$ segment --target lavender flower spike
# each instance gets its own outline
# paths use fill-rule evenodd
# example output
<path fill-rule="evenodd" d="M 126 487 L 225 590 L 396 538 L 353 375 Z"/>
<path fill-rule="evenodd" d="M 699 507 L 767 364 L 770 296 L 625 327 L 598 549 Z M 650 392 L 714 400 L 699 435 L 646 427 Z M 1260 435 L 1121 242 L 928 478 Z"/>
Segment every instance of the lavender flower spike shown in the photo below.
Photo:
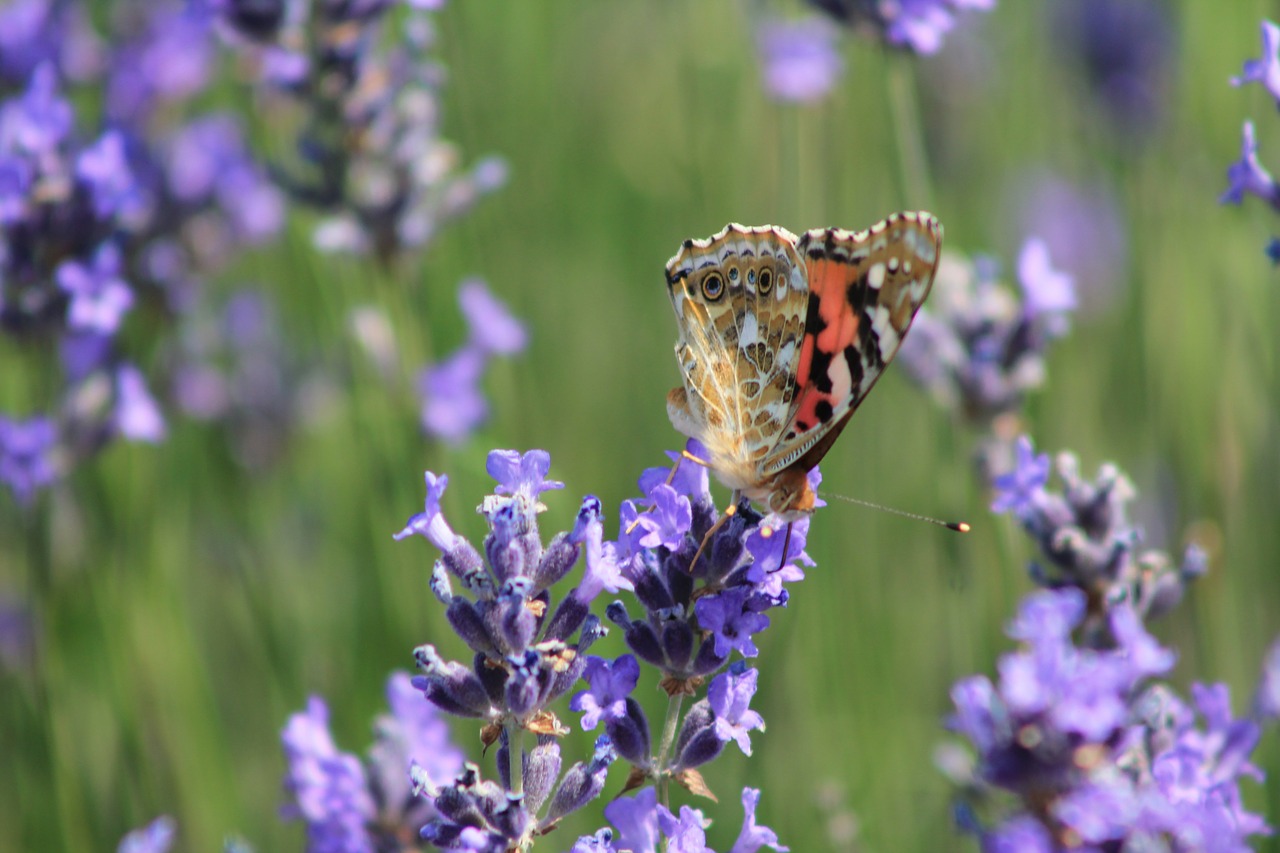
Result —
<path fill-rule="evenodd" d="M 1244 64 L 1241 76 L 1229 78 L 1232 86 L 1239 87 L 1251 82 L 1260 82 L 1280 105 L 1280 27 L 1268 20 L 1263 20 L 1261 24 L 1262 53 L 1259 59 L 1248 60 Z"/>

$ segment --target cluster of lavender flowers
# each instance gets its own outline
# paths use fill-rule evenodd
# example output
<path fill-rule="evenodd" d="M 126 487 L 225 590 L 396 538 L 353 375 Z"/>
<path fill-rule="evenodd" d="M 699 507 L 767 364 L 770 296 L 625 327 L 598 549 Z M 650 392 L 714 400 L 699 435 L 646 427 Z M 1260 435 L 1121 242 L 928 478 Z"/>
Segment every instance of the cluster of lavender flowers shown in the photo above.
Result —
<path fill-rule="evenodd" d="M 538 525 L 542 493 L 564 486 L 546 479 L 551 459 L 544 451 L 493 451 L 486 466 L 498 485 L 479 507 L 491 528 L 480 549 L 452 530 L 439 507 L 448 479 L 428 472 L 426 506 L 395 538 L 422 535 L 440 551 L 430 582 L 452 629 L 472 652 L 470 663 L 445 659 L 433 644 L 414 650 L 420 673 L 412 680 L 420 715 L 434 708 L 477 723 L 483 744 L 496 745 L 496 770 L 487 777 L 471 762 L 446 774 L 438 764 L 400 762 L 402 781 L 413 776 L 417 807 L 388 813 L 355 760 L 318 764 L 296 748 L 296 717 L 285 737 L 297 814 L 306 820 L 312 849 L 373 850 L 378 840 L 398 836 L 406 846 L 418 835 L 438 848 L 493 852 L 528 848 L 567 816 L 601 797 L 611 765 L 622 759 L 629 767 L 621 792 L 642 788 L 635 796 L 615 798 L 603 811 L 610 825 L 575 842 L 573 851 L 655 853 L 659 846 L 688 853 L 707 852 L 704 813 L 685 805 L 676 814 L 667 807 L 672 782 L 699 796 L 712 795 L 698 769 L 717 757 L 731 740 L 750 755 L 749 731 L 764 728 L 764 720 L 749 707 L 759 674 L 732 655 L 757 656 L 752 637 L 769 626 L 768 610 L 788 603 L 784 584 L 804 578 L 796 561 L 810 563 L 804 551 L 808 520 L 795 521 L 787 537 L 781 519 L 761 516 L 745 504 L 727 518 L 716 513 L 705 470 L 674 453 L 675 469 L 651 468 L 639 480 L 645 498 L 623 502 L 618 539 L 604 541 L 601 503 L 594 496 L 583 498 L 574 526 L 544 544 Z M 607 629 L 590 605 L 604 591 L 633 594 L 640 611 L 634 616 L 621 599 L 609 603 L 604 614 L 622 633 L 630 652 L 612 660 L 587 654 Z M 584 731 L 604 727 L 590 754 L 564 771 L 559 739 L 569 732 L 554 706 L 567 697 Z M 752 853 L 765 846 L 784 851 L 773 832 L 754 821 L 759 790 L 743 789 L 744 823 L 731 853 Z M 647 663 L 669 700 L 665 720 L 657 737 L 642 706 L 632 695 Z M 583 568 L 577 585 L 563 589 L 578 564 Z M 301 791 L 322 791 L 305 808 Z M 319 753 L 332 755 L 331 743 L 323 739 Z M 580 679 L 588 686 L 570 697 Z"/>
<path fill-rule="evenodd" d="M 208 86 L 211 43 L 210 17 L 196 8 L 157 4 L 143 21 L 119 19 L 115 22 L 128 37 L 111 38 L 109 48 L 99 43 L 84 18 L 67 4 L 26 0 L 5 11 L 14 29 L 0 39 L 0 69 L 21 88 L 0 105 L 0 333 L 13 340 L 34 375 L 54 373 L 58 378 L 32 384 L 47 390 L 27 405 L 41 414 L 0 418 L 0 477 L 21 502 L 117 437 L 154 443 L 165 436 L 165 422 L 141 369 L 156 355 L 141 332 L 122 337 L 125 327 L 144 329 L 184 313 L 203 278 L 223 265 L 238 246 L 262 242 L 276 233 L 282 222 L 282 198 L 250 158 L 236 121 L 226 114 L 207 114 L 185 124 L 174 119 L 185 102 Z M 96 129 L 78 125 L 78 115 L 63 90 L 67 80 L 84 79 L 103 111 Z"/>
<path fill-rule="evenodd" d="M 1246 194 L 1255 196 L 1268 204 L 1275 210 L 1280 211 L 1280 185 L 1258 159 L 1255 127 L 1251 119 L 1243 122 L 1241 159 L 1229 166 L 1227 174 L 1228 187 L 1220 197 L 1220 203 L 1241 204 Z M 1260 83 L 1280 106 L 1280 27 L 1267 19 L 1261 22 L 1262 53 L 1259 59 L 1245 61 L 1241 75 L 1230 79 L 1231 85 L 1239 87 L 1252 82 Z M 1280 264 L 1280 237 L 1272 237 L 1265 250 L 1273 263 Z"/>
<path fill-rule="evenodd" d="M 433 55 L 435 33 L 430 13 L 444 5 L 442 0 L 308 0 L 296 3 L 220 0 L 222 20 L 240 46 L 260 59 L 263 102 L 297 111 L 296 162 L 277 176 L 295 199 L 327 214 L 315 233 L 316 245 L 323 250 L 370 253 L 386 264 L 430 243 L 444 224 L 469 210 L 479 198 L 505 184 L 506 163 L 492 156 L 464 170 L 457 147 L 440 136 L 440 90 L 445 72 Z M 403 38 L 384 51 L 382 27 L 390 13 L 400 7 Z"/>
<path fill-rule="evenodd" d="M 1238 784 L 1241 776 L 1262 777 L 1248 759 L 1259 739 L 1259 722 L 1275 715 L 1275 673 L 1263 682 L 1256 719 L 1233 718 L 1226 685 L 1192 685 L 1194 710 L 1157 678 L 1172 670 L 1176 656 L 1147 633 L 1143 619 L 1163 613 L 1179 601 L 1187 584 L 1205 572 L 1206 556 L 1192 545 L 1179 566 L 1162 551 L 1139 552 L 1140 535 L 1126 517 L 1135 490 L 1114 466 L 1104 466 L 1092 483 L 1082 479 L 1074 456 L 1060 454 L 1056 467 L 1062 484 L 1060 492 L 1047 489 L 1051 463 L 1020 438 L 1016 466 L 995 480 L 994 512 L 1012 512 L 1039 547 L 1044 562 L 1032 564 L 1031 577 L 1043 588 L 1025 598 L 1007 632 L 1023 646 L 1000 659 L 998 683 L 980 675 L 963 679 L 951 690 L 956 709 L 951 726 L 969 740 L 977 757 L 943 751 L 940 762 L 965 790 L 958 811 L 962 826 L 978 835 L 984 851 L 1053 851 L 1067 849 L 1199 851 L 1246 851 L 1245 838 L 1271 829 L 1242 805 Z"/>
<path fill-rule="evenodd" d="M 790 102 L 808 102 L 820 100 L 827 96 L 843 75 L 844 61 L 841 54 L 840 29 L 833 21 L 847 25 L 851 29 L 872 33 L 877 40 L 891 47 L 917 54 L 931 54 L 940 49 L 945 35 L 955 26 L 955 15 L 964 9 L 991 10 L 996 0 L 810 0 L 810 4 L 826 13 L 826 17 L 811 15 L 793 19 L 764 17 L 755 25 L 757 48 L 761 60 L 764 88 L 775 99 Z"/>
<path fill-rule="evenodd" d="M 995 263 L 983 257 L 973 261 L 954 252 L 943 256 L 928 305 L 917 313 L 911 334 L 905 339 L 898 359 L 908 374 L 940 404 L 982 429 L 989 436 L 979 451 L 978 466 L 985 473 L 1006 468 L 1004 461 L 1019 430 L 1018 415 L 1027 392 L 1043 386 L 1045 378 L 1045 353 L 1049 344 L 1068 332 L 1070 315 L 1076 305 L 1074 278 L 1053 267 L 1045 241 L 1033 237 L 1025 242 L 1016 265 L 1020 296 L 1000 281 Z"/>

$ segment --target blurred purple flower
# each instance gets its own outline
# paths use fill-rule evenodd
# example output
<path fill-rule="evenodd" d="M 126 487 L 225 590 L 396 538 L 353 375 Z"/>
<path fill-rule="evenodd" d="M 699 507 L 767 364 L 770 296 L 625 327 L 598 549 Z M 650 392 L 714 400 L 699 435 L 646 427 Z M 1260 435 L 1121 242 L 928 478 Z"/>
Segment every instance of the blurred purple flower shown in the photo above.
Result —
<path fill-rule="evenodd" d="M 941 48 L 944 37 L 955 25 L 955 16 L 957 12 L 965 10 L 989 11 L 995 7 L 995 0 L 881 0 L 880 7 L 887 20 L 886 37 L 891 44 L 906 47 L 919 54 L 933 54 Z"/>
<path fill-rule="evenodd" d="M 1259 59 L 1247 60 L 1244 64 L 1241 76 L 1229 78 L 1231 85 L 1239 87 L 1251 82 L 1260 82 L 1280 105 L 1280 28 L 1275 23 L 1264 19 L 1261 24 L 1261 33 L 1262 51 Z"/>
<path fill-rule="evenodd" d="M 117 853 L 169 853 L 176 836 L 176 823 L 171 817 L 163 816 L 156 819 L 146 826 L 129 832 L 121 841 L 117 848 Z"/>
<path fill-rule="evenodd" d="M 56 68 L 46 62 L 35 70 L 23 95 L 6 102 L 0 110 L 0 151 L 13 150 L 39 156 L 52 154 L 68 135 L 73 127 L 74 115 L 71 106 L 60 95 Z"/>
<path fill-rule="evenodd" d="M 797 20 L 765 20 L 758 25 L 756 36 L 766 91 L 778 100 L 794 102 L 810 102 L 823 99 L 837 84 L 844 71 L 844 62 L 838 47 L 838 31 L 826 20 L 814 16 Z"/>
<path fill-rule="evenodd" d="M 54 458 L 58 437 L 54 423 L 46 417 L 35 417 L 22 421 L 0 417 L 0 483 L 7 485 L 19 504 L 28 505 L 38 490 L 52 483 L 56 478 L 58 473 Z"/>
<path fill-rule="evenodd" d="M 0 225 L 10 225 L 22 220 L 27 211 L 28 197 L 33 181 L 33 171 L 27 160 L 19 157 L 0 153 Z"/>
<path fill-rule="evenodd" d="M 1253 703 L 1254 715 L 1263 721 L 1274 721 L 1280 718 L 1280 638 L 1276 638 L 1269 647 L 1264 658 L 1262 672 Z"/>
<path fill-rule="evenodd" d="M 1031 237 L 1024 245 L 1018 260 L 1018 277 L 1024 296 L 1024 309 L 1032 315 L 1062 315 L 1075 309 L 1076 303 L 1074 278 L 1069 274 L 1054 268 L 1046 242 L 1038 237 Z"/>
<path fill-rule="evenodd" d="M 150 112 L 158 103 L 187 99 L 203 90 L 208 84 L 215 56 L 212 28 L 212 15 L 206 3 L 157 3 L 148 12 L 141 29 L 129 33 L 128 40 L 116 47 L 106 88 L 107 113 L 115 120 L 133 126 L 141 126 Z"/>
<path fill-rule="evenodd" d="M 125 211 L 140 200 L 140 192 L 132 174 L 127 158 L 124 137 L 121 132 L 112 130 L 105 133 L 92 145 L 80 152 L 76 164 L 76 175 L 90 187 L 97 216 L 106 219 Z"/>
<path fill-rule="evenodd" d="M 1121 131 L 1145 133 L 1154 129 L 1163 115 L 1173 83 L 1168 69 L 1175 55 L 1174 30 L 1166 4 L 1155 0 L 1058 0 L 1052 21 L 1054 42 L 1066 60 L 1080 67 L 1088 85 L 1113 125 Z"/>
<path fill-rule="evenodd" d="M 492 354 L 514 354 L 524 349 L 527 344 L 527 333 L 523 324 L 511 314 L 507 306 L 491 294 L 483 280 L 469 279 L 461 284 L 458 293 L 458 301 L 470 330 L 470 340 L 484 352 Z"/>
<path fill-rule="evenodd" d="M 70 296 L 67 318 L 68 326 L 73 329 L 98 332 L 107 335 L 115 335 L 125 314 L 133 305 L 133 291 L 121 277 L 121 253 L 118 245 L 113 242 L 104 242 L 98 247 L 90 265 L 75 261 L 65 261 L 57 268 L 56 275 L 59 286 Z"/>
<path fill-rule="evenodd" d="M 991 511 L 996 513 L 1011 512 L 1021 515 L 1031 511 L 1048 481 L 1051 465 L 1048 454 L 1036 454 L 1030 438 L 1024 435 L 1016 441 L 1016 459 L 1013 470 L 996 477 L 992 485 L 995 496 L 991 505 Z"/>
<path fill-rule="evenodd" d="M 1220 203 L 1241 204 L 1245 193 L 1254 195 L 1270 204 L 1274 208 L 1280 209 L 1280 188 L 1272 176 L 1257 160 L 1257 145 L 1252 121 L 1244 121 L 1242 133 L 1241 159 L 1230 166 L 1227 173 L 1229 186 L 1220 197 Z"/>
<path fill-rule="evenodd" d="M 444 361 L 421 371 L 418 390 L 422 396 L 421 422 L 425 431 L 447 442 L 458 443 L 465 439 L 484 422 L 488 413 L 488 405 L 478 386 L 487 362 L 485 354 L 477 348 L 464 346 Z"/>
<path fill-rule="evenodd" d="M 130 440 L 152 443 L 162 441 L 166 435 L 166 424 L 159 407 L 147 388 L 145 378 L 139 369 L 131 364 L 124 364 L 117 370 L 115 424 L 121 435 Z"/>
<path fill-rule="evenodd" d="M 1022 178 L 1006 198 L 1008 214 L 1000 218 L 1019 230 L 1016 239 L 1031 233 L 1044 240 L 1049 254 L 1062 269 L 1073 277 L 1082 312 L 1098 315 L 1111 305 L 1127 283 L 1127 225 L 1115 195 L 1105 182 L 1072 182 L 1051 174 L 1038 172 Z"/>
<path fill-rule="evenodd" d="M 291 800 L 281 811 L 286 819 L 302 819 L 306 824 L 309 849 L 340 851 L 344 853 L 374 850 L 366 825 L 376 818 L 376 804 L 369 792 L 364 770 L 357 756 L 337 750 L 329 730 L 327 706 L 319 697 L 311 697 L 306 710 L 291 716 L 281 736 L 288 767 L 284 783 Z"/>

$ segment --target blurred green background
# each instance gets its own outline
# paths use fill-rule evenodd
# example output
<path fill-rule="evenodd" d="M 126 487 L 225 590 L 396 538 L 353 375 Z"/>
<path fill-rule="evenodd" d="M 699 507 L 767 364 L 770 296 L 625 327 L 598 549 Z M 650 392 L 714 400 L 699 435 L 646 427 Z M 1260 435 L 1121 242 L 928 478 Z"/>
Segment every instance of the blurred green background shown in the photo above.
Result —
<path fill-rule="evenodd" d="M 991 14 L 966 14 L 938 56 L 903 62 L 862 37 L 844 39 L 845 73 L 833 95 L 816 105 L 780 105 L 764 93 L 752 26 L 761 15 L 800 7 L 714 1 L 455 3 L 439 14 L 440 52 L 448 68 L 444 128 L 470 158 L 493 151 L 509 159 L 511 183 L 441 235 L 413 281 L 311 249 L 309 217 L 295 214 L 287 241 L 252 255 L 236 270 L 275 294 L 289 339 L 356 368 L 326 419 L 294 435 L 276 465 L 253 473 L 237 465 L 220 431 L 175 420 L 164 446 L 115 446 L 27 514 L 0 503 L 0 590 L 33 602 L 37 641 L 28 659 L 0 674 L 0 850 L 108 850 L 126 830 L 165 812 L 178 818 L 182 849 L 210 850 L 235 831 L 264 851 L 302 849 L 302 825 L 280 823 L 280 727 L 314 692 L 329 700 L 338 744 L 362 752 L 390 670 L 410 668 L 412 647 L 428 641 L 463 657 L 426 585 L 435 552 L 420 539 L 395 544 L 390 537 L 422 505 L 424 468 L 450 475 L 446 512 L 456 528 L 480 541 L 485 452 L 494 447 L 545 448 L 567 490 L 546 495 L 545 532 L 569 528 L 582 494 L 604 499 L 609 536 L 639 473 L 682 442 L 665 418 L 664 393 L 678 381 L 662 266 L 684 238 L 709 236 L 727 223 L 863 227 L 897 209 L 929 207 L 946 226 L 945 252 L 992 253 L 1010 270 L 1028 223 L 1016 199 L 1039 173 L 1106 189 L 1118 203 L 1120 254 L 1095 304 L 1051 352 L 1047 385 L 1030 400 L 1025 424 L 1041 450 L 1075 449 L 1086 472 L 1114 460 L 1136 479 L 1149 544 L 1179 553 L 1191 527 L 1212 552 L 1212 571 L 1154 632 L 1181 655 L 1172 681 L 1224 680 L 1245 709 L 1268 641 L 1280 631 L 1280 436 L 1276 274 L 1261 250 L 1276 224 L 1260 203 L 1219 207 L 1226 166 L 1238 157 L 1241 120 L 1256 118 L 1264 162 L 1280 163 L 1280 120 L 1262 88 L 1230 89 L 1226 79 L 1259 52 L 1258 23 L 1274 3 L 1164 3 L 1171 32 L 1152 125 L 1118 130 L 1067 51 L 1050 2 L 1005 0 Z M 955 850 L 947 781 L 931 765 L 956 678 L 994 669 L 1032 551 L 1007 519 L 990 517 L 970 460 L 977 434 L 934 404 L 892 370 L 822 465 L 826 489 L 975 525 L 966 538 L 849 505 L 832 505 L 815 518 L 808 549 L 818 564 L 760 640 L 758 709 L 769 723 L 750 759 L 726 753 L 706 774 L 722 804 L 699 803 L 716 822 L 709 843 L 727 850 L 741 825 L 740 786 L 762 787 L 761 819 L 795 850 Z M 408 365 L 449 352 L 465 335 L 454 297 L 459 279 L 479 274 L 532 330 L 529 351 L 498 363 L 486 382 L 494 416 L 474 440 L 453 449 L 422 438 L 414 411 L 391 397 L 344 331 L 350 309 L 372 303 L 391 314 Z M 915 88 L 933 186 L 924 199 L 902 189 L 890 92 L 895 72 Z M 591 808 L 538 848 L 561 851 L 603 822 Z M 1247 804 L 1280 822 L 1276 789 L 1245 783 Z M 660 720 L 660 697 L 651 678 L 637 694 Z M 1257 756 L 1274 776 L 1280 765 L 1273 735 Z M 460 725 L 455 736 L 478 759 L 475 726 Z M 585 754 L 588 741 L 575 734 L 565 755 Z M 616 635 L 596 652 L 620 653 Z"/>

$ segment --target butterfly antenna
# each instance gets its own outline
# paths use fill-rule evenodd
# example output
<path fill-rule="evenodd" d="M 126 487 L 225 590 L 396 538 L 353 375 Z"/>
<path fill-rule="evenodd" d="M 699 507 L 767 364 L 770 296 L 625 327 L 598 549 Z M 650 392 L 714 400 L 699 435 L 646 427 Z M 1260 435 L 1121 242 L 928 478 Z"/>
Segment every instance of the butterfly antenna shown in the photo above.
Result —
<path fill-rule="evenodd" d="M 892 514 L 940 526 L 955 532 L 966 533 L 971 530 L 971 525 L 962 521 L 948 521 L 906 511 L 859 499 L 837 494 L 825 493 L 823 497 L 829 498 L 833 497 L 847 502 L 883 511 Z"/>
<path fill-rule="evenodd" d="M 781 558 L 779 565 L 779 569 L 782 569 L 786 564 L 788 557 L 789 544 L 792 532 L 792 522 L 788 522 L 784 539 Z"/>

